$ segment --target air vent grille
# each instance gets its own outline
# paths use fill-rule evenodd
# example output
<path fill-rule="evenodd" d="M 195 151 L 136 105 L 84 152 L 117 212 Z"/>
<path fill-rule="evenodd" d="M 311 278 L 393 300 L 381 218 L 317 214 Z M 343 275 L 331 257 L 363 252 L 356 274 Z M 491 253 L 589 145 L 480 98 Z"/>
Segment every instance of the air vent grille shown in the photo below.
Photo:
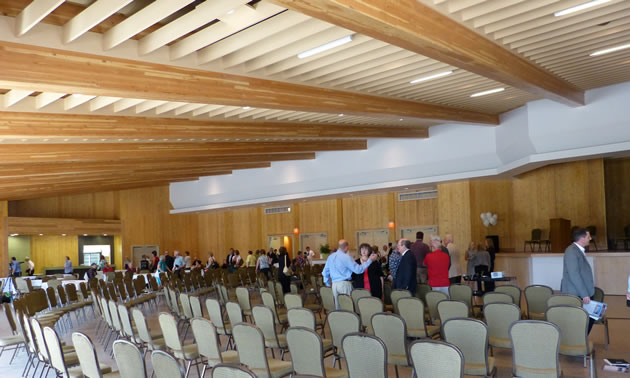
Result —
<path fill-rule="evenodd" d="M 291 207 L 285 206 L 283 207 L 277 207 L 265 208 L 264 210 L 266 215 L 273 214 L 283 213 L 287 213 L 291 212 Z"/>
<path fill-rule="evenodd" d="M 405 193 L 400 193 L 398 197 L 399 202 L 400 201 L 407 201 L 420 200 L 437 198 L 438 194 L 437 190 L 429 190 L 427 191 L 421 191 Z"/>

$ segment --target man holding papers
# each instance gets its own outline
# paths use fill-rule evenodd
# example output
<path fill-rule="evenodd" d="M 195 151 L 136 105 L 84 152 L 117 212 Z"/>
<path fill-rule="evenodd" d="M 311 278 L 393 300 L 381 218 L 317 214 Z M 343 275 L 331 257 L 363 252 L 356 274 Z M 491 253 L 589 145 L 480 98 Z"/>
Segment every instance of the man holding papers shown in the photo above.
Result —
<path fill-rule="evenodd" d="M 591 302 L 591 296 L 595 293 L 593 274 L 591 267 L 586 258 L 585 253 L 585 249 L 589 244 L 591 239 L 590 234 L 585 228 L 579 228 L 574 230 L 573 235 L 573 243 L 566 248 L 563 263 L 563 275 L 561 283 L 561 292 L 574 295 L 580 297 L 586 306 Z M 594 322 L 593 318 L 589 317 L 588 333 L 590 333 L 592 326 Z"/>

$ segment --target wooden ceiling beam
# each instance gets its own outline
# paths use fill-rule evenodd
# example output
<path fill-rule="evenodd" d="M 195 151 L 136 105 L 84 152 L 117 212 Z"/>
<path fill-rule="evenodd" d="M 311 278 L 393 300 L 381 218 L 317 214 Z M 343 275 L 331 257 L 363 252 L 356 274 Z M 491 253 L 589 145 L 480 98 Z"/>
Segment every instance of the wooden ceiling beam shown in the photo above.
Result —
<path fill-rule="evenodd" d="M 240 155 L 216 157 L 205 159 L 195 157 L 180 159 L 158 159 L 123 161 L 75 162 L 51 163 L 32 163 L 0 165 L 0 176 L 12 176 L 46 174 L 54 174 L 58 172 L 94 172 L 115 171 L 129 168 L 131 164 L 134 169 L 145 169 L 149 170 L 164 169 L 187 169 L 222 166 L 228 165 L 237 167 L 248 164 L 263 163 L 269 163 L 274 161 L 295 160 L 311 160 L 315 158 L 315 153 L 307 153 L 270 154 L 254 155 Z"/>
<path fill-rule="evenodd" d="M 272 2 L 304 14 L 371 37 L 422 55 L 506 84 L 524 91 L 573 106 L 584 105 L 584 91 L 527 60 L 495 43 L 417 0 L 271 0 Z"/>
<path fill-rule="evenodd" d="M 4 144 L 0 150 L 0 161 L 4 165 L 17 163 L 68 162 L 82 162 L 112 160 L 126 160 L 159 158 L 164 159 L 198 157 L 208 158 L 218 156 L 295 152 L 331 151 L 340 150 L 366 150 L 368 141 L 362 140 L 322 140 L 307 142 L 223 142 L 201 143 L 97 143 L 69 144 L 40 144 L 34 145 Z"/>
<path fill-rule="evenodd" d="M 290 122 L 204 121 L 184 119 L 88 115 L 31 113 L 13 112 L 2 112 L 0 116 L 0 138 L 27 138 L 31 137 L 52 138 L 114 138 L 137 139 L 214 138 L 374 138 L 428 138 L 428 128 L 416 127 L 355 126 L 342 124 L 314 124 Z"/>
<path fill-rule="evenodd" d="M 147 180 L 135 182 L 108 184 L 104 184 L 96 186 L 92 184 L 88 185 L 76 186 L 59 189 L 53 188 L 49 185 L 38 186 L 29 188 L 22 188 L 0 191 L 0 200 L 18 200 L 56 196 L 74 194 L 99 192 L 114 191 L 132 189 L 146 187 L 167 186 L 171 183 L 189 181 L 197 178 L 191 178 L 175 179 L 170 181 L 162 180 Z"/>
<path fill-rule="evenodd" d="M 0 42 L 0 88 L 25 89 L 48 92 L 144 99 L 236 106 L 241 106 L 322 113 L 341 113 L 353 115 L 399 118 L 404 117 L 433 120 L 476 123 L 497 125 L 500 121 L 496 115 L 411 101 L 261 79 L 115 58 L 5 42 Z"/>
<path fill-rule="evenodd" d="M 27 170 L 23 171 L 19 174 L 13 174 L 2 171 L 0 174 L 0 188 L 14 184 L 18 185 L 22 183 L 26 184 L 39 182 L 43 183 L 50 182 L 69 182 L 96 179 L 108 180 L 113 178 L 128 177 L 170 177 L 185 174 L 192 176 L 200 176 L 209 175 L 216 172 L 223 172 L 243 169 L 266 168 L 270 167 L 271 163 L 241 163 L 239 164 L 227 164 L 204 167 L 194 167 L 185 169 L 179 168 L 162 169 L 140 168 L 129 166 L 126 168 L 110 169 L 98 171 L 54 171 L 42 173 L 35 173 Z"/>

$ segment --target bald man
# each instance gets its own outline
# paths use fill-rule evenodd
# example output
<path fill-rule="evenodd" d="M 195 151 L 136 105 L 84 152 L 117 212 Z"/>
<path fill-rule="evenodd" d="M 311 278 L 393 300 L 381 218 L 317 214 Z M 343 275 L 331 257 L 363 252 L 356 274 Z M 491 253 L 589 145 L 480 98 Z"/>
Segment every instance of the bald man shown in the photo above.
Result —
<path fill-rule="evenodd" d="M 338 294 L 345 294 L 350 295 L 352 290 L 352 273 L 359 274 L 363 274 L 365 270 L 369 267 L 372 262 L 377 260 L 378 254 L 372 254 L 366 262 L 360 265 L 356 263 L 348 253 L 349 245 L 346 240 L 342 239 L 339 242 L 337 251 L 329 256 L 322 272 L 324 282 L 328 287 L 332 286 L 332 290 L 335 302 L 335 307 L 339 310 L 338 299 Z"/>

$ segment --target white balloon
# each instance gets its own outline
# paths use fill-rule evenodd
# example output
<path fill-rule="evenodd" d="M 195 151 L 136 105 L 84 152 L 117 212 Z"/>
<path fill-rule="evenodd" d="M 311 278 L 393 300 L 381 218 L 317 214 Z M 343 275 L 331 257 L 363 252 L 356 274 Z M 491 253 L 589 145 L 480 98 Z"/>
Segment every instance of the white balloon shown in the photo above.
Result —
<path fill-rule="evenodd" d="M 484 219 L 483 224 L 486 228 L 487 227 L 489 226 L 489 222 L 488 221 Z"/>
<path fill-rule="evenodd" d="M 490 218 L 492 217 L 492 213 L 491 212 L 487 212 L 486 214 L 487 218 L 491 219 Z"/>
<path fill-rule="evenodd" d="M 483 221 L 485 218 L 485 213 L 481 213 L 480 216 L 480 217 Z"/>

